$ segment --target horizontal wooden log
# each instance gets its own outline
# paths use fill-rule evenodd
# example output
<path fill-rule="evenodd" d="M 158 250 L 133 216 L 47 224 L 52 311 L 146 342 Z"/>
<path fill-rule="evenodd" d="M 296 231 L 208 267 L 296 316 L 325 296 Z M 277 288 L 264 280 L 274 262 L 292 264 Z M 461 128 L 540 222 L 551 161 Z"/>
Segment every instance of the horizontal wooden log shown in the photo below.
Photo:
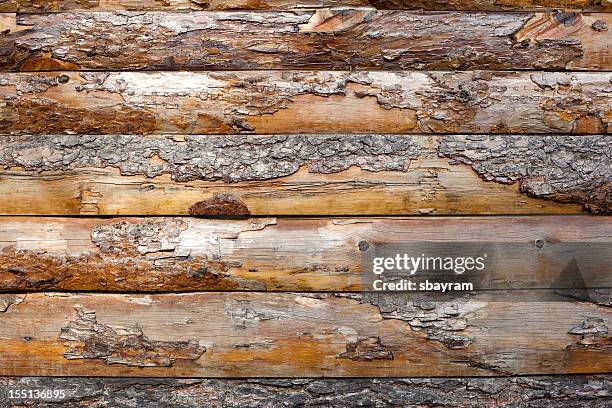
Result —
<path fill-rule="evenodd" d="M 322 10 L 317 11 L 248 13 L 240 12 L 169 13 L 165 12 L 85 12 L 81 13 L 2 15 L 0 19 L 0 71 L 97 70 L 133 70 L 222 69 L 227 70 L 282 69 L 475 69 L 517 70 L 524 69 L 557 69 L 612 70 L 611 33 L 607 27 L 612 25 L 612 14 L 534 13 L 420 13 L 400 11 L 379 11 L 363 9 Z"/>
<path fill-rule="evenodd" d="M 495 264 L 491 264 L 479 277 L 475 289 L 496 289 L 575 288 L 574 279 L 566 279 L 569 258 L 559 256 L 568 246 L 577 243 L 604 246 L 612 241 L 609 218 L 581 216 L 548 217 L 532 216 L 528 217 L 395 218 L 317 219 L 288 218 L 268 218 L 229 220 L 186 218 L 121 218 L 111 219 L 0 217 L 0 291 L 78 290 L 129 291 L 259 290 L 345 291 L 373 289 L 362 275 L 373 276 L 368 271 L 367 249 L 382 243 L 402 245 L 433 242 L 498 245 L 502 254 Z M 566 296 L 588 299 L 596 303 L 612 305 L 609 288 L 612 275 L 610 260 L 596 251 L 591 253 L 578 253 L 578 270 L 587 294 L 563 292 Z"/>
<path fill-rule="evenodd" d="M 79 10 L 197 10 L 222 10 L 245 9 L 251 10 L 264 9 L 296 9 L 326 7 L 372 7 L 380 9 L 441 10 L 555 10 L 561 9 L 573 10 L 612 11 L 612 6 L 609 0 L 433 0 L 303 0 L 299 1 L 291 0 L 213 0 L 209 1 L 193 0 L 89 0 L 85 1 L 71 0 L 1 0 L 0 5 L 0 12 L 12 12 L 17 11 L 30 13 Z"/>
<path fill-rule="evenodd" d="M 441 136 L 365 135 L 193 136 L 180 138 L 148 136 L 45 135 L 41 136 L 3 136 L 0 141 L 0 194 L 11 199 L 0 201 L 0 214 L 177 215 L 365 215 L 578 213 L 584 210 L 575 203 L 595 212 L 612 213 L 612 138 L 608 136 L 507 136 L 453 135 Z"/>
<path fill-rule="evenodd" d="M 424 133 L 552 133 L 593 134 L 608 133 L 612 112 L 612 95 L 609 91 L 611 73 L 510 72 L 374 72 L 240 71 L 211 73 L 191 72 L 136 73 L 131 72 L 81 73 L 64 73 L 60 72 L 0 74 L 0 94 L 4 95 L 0 108 L 0 133 L 32 134 L 53 133 L 147 134 L 257 133 L 262 134 L 295 133 Z"/>
<path fill-rule="evenodd" d="M 21 407 L 24 402 L 36 402 L 36 406 L 41 408 L 62 407 L 121 406 L 126 408 L 148 406 L 160 404 L 173 407 L 202 406 L 214 408 L 268 407 L 292 404 L 301 407 L 331 407 L 338 408 L 410 406 L 434 406 L 473 407 L 477 401 L 479 407 L 492 408 L 503 406 L 543 407 L 547 404 L 560 408 L 608 408 L 612 395 L 612 375 L 568 375 L 562 376 L 476 378 L 434 378 L 364 379 L 183 379 L 103 378 L 66 377 L 52 378 L 30 377 L 21 378 L 17 377 L 0 378 L 0 404 L 5 407 Z M 16 394 L 17 390 L 39 390 L 64 390 L 64 398 L 10 399 L 10 393 Z"/>
<path fill-rule="evenodd" d="M 227 293 L 210 292 L 190 295 L 106 295 L 30 294 L 0 314 L 0 375 L 53 376 L 99 376 L 314 377 L 467 376 L 596 373 L 609 373 L 612 369 L 611 339 L 606 328 L 612 323 L 612 308 L 587 303 L 523 301 L 523 294 L 515 292 L 471 295 L 467 298 L 437 300 L 404 294 L 307 294 Z"/>

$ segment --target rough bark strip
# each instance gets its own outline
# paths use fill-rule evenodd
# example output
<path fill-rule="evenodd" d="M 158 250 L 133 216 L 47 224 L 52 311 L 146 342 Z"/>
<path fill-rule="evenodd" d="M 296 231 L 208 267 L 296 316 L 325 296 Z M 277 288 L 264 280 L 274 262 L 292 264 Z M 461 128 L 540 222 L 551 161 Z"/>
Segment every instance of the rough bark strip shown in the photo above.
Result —
<path fill-rule="evenodd" d="M 504 270 L 482 276 L 477 289 L 577 288 L 569 277 L 563 278 L 567 262 L 556 258 L 555 246 L 578 242 L 608 244 L 612 240 L 608 217 L 545 217 L 524 217 L 401 218 L 313 219 L 268 219 L 210 220 L 191 218 L 141 218 L 97 219 L 0 217 L 0 288 L 4 291 L 81 290 L 122 291 L 265 290 L 344 291 L 370 289 L 362 286 L 362 257 L 364 248 L 371 243 L 443 242 L 496 243 L 518 247 L 507 259 Z M 579 256 L 585 288 L 610 288 L 609 264 L 605 260 Z M 590 293 L 561 292 L 568 302 L 574 298 L 600 305 L 610 304 L 610 291 L 602 290 Z M 432 336 L 459 345 L 467 339 L 443 338 L 445 333 L 431 332 Z"/>
<path fill-rule="evenodd" d="M 600 139 L 562 138 L 549 137 L 545 138 L 528 138 L 493 136 L 468 136 L 464 138 L 448 136 L 442 138 L 438 149 L 439 155 L 450 158 L 454 162 L 469 164 L 483 179 L 506 183 L 519 183 L 521 191 L 535 197 L 542 197 L 565 202 L 575 202 L 582 203 L 589 209 L 596 212 L 612 212 L 612 156 L 607 145 L 612 139 L 604 136 Z"/>
<path fill-rule="evenodd" d="M 486 11 L 527 10 L 573 10 L 612 11 L 610 0 L 428 0 L 306 0 L 298 2 L 294 0 L 213 0 L 209 1 L 195 0 L 44 0 L 1 0 L 0 5 L 0 12 L 45 12 L 89 10 L 103 11 L 108 10 L 162 10 L 166 11 L 177 10 L 231 10 L 236 9 L 261 10 L 277 9 L 281 10 L 326 7 L 373 7 L 378 9 L 439 10 L 481 10 Z"/>
<path fill-rule="evenodd" d="M 204 406 L 218 408 L 261 408 L 288 405 L 306 407 L 352 408 L 368 406 L 386 408 L 401 406 L 437 406 L 472 407 L 476 404 L 480 407 L 491 408 L 517 406 L 528 408 L 542 408 L 553 405 L 560 408 L 605 408 L 610 405 L 612 397 L 612 375 L 569 375 L 557 376 L 482 378 L 451 378 L 349 379 L 260 379 L 238 380 L 204 379 L 68 378 L 64 377 L 56 378 L 16 377 L 0 378 L 0 405 L 7 407 L 36 406 L 41 408 L 62 407 L 122 406 L 126 408 L 157 405 L 174 408 L 187 408 L 195 406 Z M 22 389 L 66 389 L 66 398 L 31 401 L 8 399 L 9 391 Z"/>
<path fill-rule="evenodd" d="M 378 133 L 553 133 L 596 134 L 607 133 L 611 114 L 610 73 L 480 72 L 369 72 L 242 71 L 213 73 L 183 72 L 143 73 L 29 73 L 0 75 L 0 91 L 5 95 L 0 106 L 0 133 L 34 134 L 51 133 L 142 134 L 256 133 L 263 134 L 294 133 Z"/>
<path fill-rule="evenodd" d="M 528 296 L 553 294 L 547 291 L 516 291 L 451 296 L 397 293 L 369 297 L 358 294 L 321 294 L 245 292 L 147 295 L 125 295 L 29 294 L 25 300 L 0 315 L 0 375 L 61 375 L 217 377 L 328 377 L 463 376 L 604 373 L 612 371 L 611 343 L 596 344 L 584 336 L 612 324 L 612 309 L 590 303 L 529 300 Z M 94 323 L 90 314 L 75 321 L 75 307 L 96 314 Z M 138 333 L 123 335 L 118 332 L 136 326 Z M 176 357 L 172 364 L 162 364 L 165 355 Z M 471 339 L 461 344 L 447 339 L 455 337 Z M 141 345 L 145 354 L 144 360 L 131 354 L 139 355 Z M 75 352 L 73 338 L 82 343 Z M 428 312 L 438 314 L 436 320 L 429 319 Z M 133 367 L 151 359 L 156 363 Z M 597 322 L 596 329 L 582 321 Z M 117 357 L 119 364 L 108 364 Z M 432 311 L 446 311 L 443 316 Z"/>
<path fill-rule="evenodd" d="M 223 181 L 230 183 L 245 181 L 268 180 L 293 174 L 304 165 L 310 172 L 328 174 L 346 170 L 354 166 L 369 171 L 407 171 L 411 160 L 419 159 L 422 149 L 419 138 L 389 135 L 302 135 L 210 137 L 188 136 L 178 142 L 171 137 L 46 135 L 42 136 L 0 136 L 0 166 L 39 172 L 72 170 L 82 168 L 100 168 L 113 167 L 119 169 L 122 175 L 144 175 L 150 178 L 168 174 L 175 181 L 183 182 L 196 180 Z M 586 137 L 597 145 L 607 144 L 607 137 Z"/>
<path fill-rule="evenodd" d="M 302 135 L 211 137 L 187 136 L 180 142 L 170 137 L 46 135 L 42 136 L 7 136 L 0 138 L 0 164 L 5 170 L 7 190 L 11 187 L 11 176 L 15 170 L 26 170 L 19 175 L 42 174 L 68 178 L 85 170 L 115 168 L 124 176 L 144 176 L 155 179 L 168 174 L 175 182 L 206 181 L 221 181 L 229 183 L 270 180 L 291 176 L 304 167 L 309 173 L 332 174 L 355 168 L 372 172 L 395 172 L 416 173 L 418 161 L 435 161 L 436 156 L 450 158 L 448 168 L 457 163 L 469 164 L 484 180 L 507 184 L 518 183 L 520 190 L 534 197 L 581 204 L 592 212 L 612 212 L 612 138 L 605 136 L 443 136 L 439 138 L 397 135 Z M 242 216 L 254 213 L 237 195 L 230 193 L 216 193 L 208 198 L 183 206 L 191 215 L 227 215 Z M 12 213 L 15 204 L 22 200 L 6 200 L 0 207 L 2 214 Z M 123 212 L 130 214 L 141 213 L 141 208 L 124 207 Z M 73 202 L 75 195 L 84 193 L 70 192 L 64 200 Z M 347 213 L 357 214 L 363 211 L 357 204 Z M 293 203 L 280 214 L 289 214 L 296 209 Z M 474 200 L 474 193 L 461 198 L 467 202 Z M 445 189 L 459 191 L 460 186 L 446 185 Z M 228 191 L 241 190 L 233 184 L 227 184 Z M 433 182 L 421 186 L 422 191 L 432 188 Z M 114 206 L 121 206 L 117 199 L 118 194 L 113 194 Z M 155 206 L 161 214 L 167 214 L 156 201 Z M 150 191 L 146 189 L 136 194 L 146 195 Z M 434 175 L 435 182 L 440 182 L 439 173 Z M 104 201 L 99 193 L 95 202 Z"/>
<path fill-rule="evenodd" d="M 612 70 L 612 54 L 609 47 L 612 35 L 606 28 L 612 25 L 612 14 L 547 13 L 423 13 L 358 9 L 322 9 L 317 11 L 289 12 L 208 12 L 198 13 L 136 12 L 99 12 L 4 15 L 0 19 L 0 71 L 98 70 L 183 70 L 322 69 L 396 70 L 401 69 L 478 69 L 509 70 L 532 69 L 563 70 L 567 69 Z"/>

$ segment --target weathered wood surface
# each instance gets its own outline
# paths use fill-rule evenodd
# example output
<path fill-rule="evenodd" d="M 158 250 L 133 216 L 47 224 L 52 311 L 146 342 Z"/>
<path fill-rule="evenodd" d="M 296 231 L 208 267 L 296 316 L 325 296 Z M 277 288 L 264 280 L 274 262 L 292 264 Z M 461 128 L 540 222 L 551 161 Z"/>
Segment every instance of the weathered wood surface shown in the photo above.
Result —
<path fill-rule="evenodd" d="M 573 10 L 612 11 L 612 3 L 608 0 L 303 0 L 299 1 L 291 0 L 214 0 L 208 1 L 192 0 L 86 0 L 0 0 L 0 12 L 44 12 L 82 10 L 166 10 L 222 10 L 245 9 L 252 10 L 317 8 L 322 7 L 372 7 L 380 9 L 439 10 L 483 10 L 487 11 L 502 10 Z"/>
<path fill-rule="evenodd" d="M 433 378 L 429 379 L 411 378 L 387 379 L 253 379 L 249 380 L 211 379 L 75 378 L 8 377 L 0 379 L 0 404 L 5 407 L 35 406 L 40 408 L 109 406 L 131 408 L 160 405 L 175 408 L 209 407 L 214 408 L 263 408 L 287 406 L 340 408 L 377 407 L 382 408 L 428 406 L 477 407 L 493 408 L 504 407 L 609 408 L 612 397 L 612 375 L 570 375 L 560 376 L 477 378 Z M 8 398 L 9 390 L 65 390 L 66 398 L 42 401 L 12 400 Z"/>
<path fill-rule="evenodd" d="M 214 292 L 180 295 L 30 294 L 17 300 L 0 314 L 0 375 L 135 376 L 277 377 L 432 376 L 480 376 L 503 375 L 605 373 L 612 371 L 611 339 L 607 329 L 612 322 L 612 308 L 591 303 L 554 301 L 528 301 L 524 299 L 538 291 L 482 293 L 456 299 L 439 299 L 403 294 L 325 294 L 237 292 L 223 293 Z"/>
<path fill-rule="evenodd" d="M 53 133 L 143 134 L 257 133 L 262 134 L 295 133 L 377 133 L 554 133 L 595 134 L 608 133 L 612 112 L 611 73 L 505 72 L 433 72 L 240 71 L 211 73 L 195 72 L 16 73 L 0 74 L 0 91 L 4 96 L 0 109 L 0 133 L 34 134 Z"/>
<path fill-rule="evenodd" d="M 355 218 L 320 218 L 316 219 L 268 218 L 229 220 L 187 218 L 117 218 L 113 219 L 75 218 L 0 217 L 0 290 L 7 291 L 73 290 L 134 291 L 255 290 L 286 291 L 333 291 L 372 290 L 362 279 L 364 250 L 378 243 L 408 243 L 441 242 L 508 245 L 507 253 L 503 261 L 506 268 L 494 272 L 489 267 L 475 289 L 520 289 L 576 287 L 559 281 L 568 260 L 557 259 L 560 248 L 574 243 L 609 244 L 612 240 L 609 217 L 568 216 L 558 217 L 532 216 L 523 217 Z M 612 305 L 609 292 L 611 267 L 604 258 L 586 259 L 583 255 L 580 259 L 585 287 L 592 288 L 589 298 L 597 303 Z"/>
<path fill-rule="evenodd" d="M 446 136 L 346 135 L 212 136 L 187 136 L 179 139 L 168 136 L 106 136 L 84 135 L 0 136 L 0 195 L 11 198 L 0 201 L 0 214 L 177 215 L 346 215 L 487 214 L 580 213 L 580 205 L 596 213 L 612 213 L 612 138 L 608 136 L 524 136 L 450 135 Z"/>
<path fill-rule="evenodd" d="M 236 70 L 265 69 L 486 69 L 509 70 L 532 69 L 562 70 L 567 69 L 612 70 L 612 29 L 612 14 L 532 13 L 424 13 L 354 9 L 333 10 L 323 9 L 318 11 L 249 13 L 236 12 L 169 13 L 165 12 L 93 12 L 50 14 L 5 14 L 0 18 L 0 71 L 98 70 L 190 70 L 213 69 Z"/>

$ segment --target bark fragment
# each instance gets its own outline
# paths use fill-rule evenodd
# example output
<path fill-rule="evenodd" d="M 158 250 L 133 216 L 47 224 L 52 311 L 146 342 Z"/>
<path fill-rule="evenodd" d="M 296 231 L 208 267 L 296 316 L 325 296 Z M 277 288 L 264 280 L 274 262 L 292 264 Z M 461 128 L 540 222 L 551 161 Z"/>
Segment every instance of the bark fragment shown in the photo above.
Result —
<path fill-rule="evenodd" d="M 346 352 L 340 353 L 339 358 L 349 359 L 357 361 L 386 360 L 393 360 L 394 356 L 392 350 L 387 346 L 382 343 L 379 337 L 358 338 L 356 342 L 349 342 L 346 347 Z"/>
<path fill-rule="evenodd" d="M 209 199 L 197 202 L 189 208 L 190 215 L 201 216 L 209 215 L 212 216 L 247 216 L 251 214 L 248 208 L 239 198 L 227 193 L 216 193 Z"/>
<path fill-rule="evenodd" d="M 552 137 L 524 138 L 513 136 L 484 136 L 475 135 L 462 138 L 454 136 L 445 136 L 441 138 L 438 150 L 440 156 L 450 158 L 452 163 L 461 163 L 469 165 L 485 180 L 509 184 L 518 183 L 521 191 L 531 196 L 559 201 L 581 203 L 592 212 L 609 213 L 612 209 L 612 158 L 608 137 L 570 137 L 560 138 Z"/>
<path fill-rule="evenodd" d="M 600 32 L 603 31 L 607 31 L 608 29 L 608 25 L 606 21 L 602 20 L 597 20 L 593 22 L 592 26 L 593 30 Z"/>
<path fill-rule="evenodd" d="M 571 328 L 568 333 L 580 336 L 575 345 L 568 346 L 568 348 L 577 348 L 575 347 L 594 349 L 612 349 L 612 337 L 608 333 L 608 327 L 603 319 L 596 317 L 589 317 Z"/>
<path fill-rule="evenodd" d="M 413 330 L 427 332 L 427 338 L 438 341 L 450 349 L 460 349 L 468 347 L 474 340 L 460 332 L 469 326 L 467 316 L 472 310 L 467 304 L 465 299 L 461 298 L 453 299 L 449 296 L 438 296 L 434 294 L 412 294 L 408 295 L 399 293 L 366 293 L 362 295 L 349 296 L 363 303 L 369 303 L 377 307 L 384 319 L 394 319 L 407 322 Z M 439 297 L 439 301 L 434 300 Z"/>
<path fill-rule="evenodd" d="M 63 341 L 66 348 L 64 356 L 67 360 L 82 359 L 102 360 L 109 364 L 121 364 L 140 367 L 171 367 L 179 360 L 197 360 L 206 351 L 206 347 L 193 340 L 168 342 L 151 340 L 143 334 L 142 330 L 139 326 L 114 328 L 97 322 L 95 312 L 85 311 L 78 305 L 75 309 L 77 313 L 77 318 L 61 329 L 60 337 Z"/>
<path fill-rule="evenodd" d="M 2 294 L 0 294 L 0 313 L 5 312 L 7 312 L 12 305 L 17 305 L 21 303 L 22 303 L 26 296 L 22 295 Z"/>

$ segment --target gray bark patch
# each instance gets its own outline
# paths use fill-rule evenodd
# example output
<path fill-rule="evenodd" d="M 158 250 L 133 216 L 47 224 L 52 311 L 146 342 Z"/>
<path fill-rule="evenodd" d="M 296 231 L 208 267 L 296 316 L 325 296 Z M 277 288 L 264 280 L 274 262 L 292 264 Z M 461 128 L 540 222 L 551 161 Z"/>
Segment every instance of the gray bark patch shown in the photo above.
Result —
<path fill-rule="evenodd" d="M 474 136 L 447 136 L 441 137 L 438 151 L 440 156 L 449 158 L 451 164 L 468 164 L 485 180 L 508 184 L 518 183 L 521 191 L 533 197 L 583 204 L 589 210 L 596 212 L 609 213 L 612 209 L 612 144 L 608 136 L 567 136 L 561 137 L 547 136 L 537 137 L 472 135 Z"/>
<path fill-rule="evenodd" d="M 17 137 L 7 136 L 0 141 L 0 166 L 7 168 L 15 166 L 31 171 L 63 171 L 86 167 L 117 167 L 123 175 L 142 175 L 153 177 L 169 173 L 175 181 L 210 180 L 222 180 L 229 182 L 272 179 L 293 174 L 303 165 L 312 173 L 334 173 L 356 166 L 368 171 L 407 171 L 411 159 L 419 158 L 420 149 L 417 139 L 390 135 L 308 135 L 205 137 L 188 136 L 185 142 L 177 142 L 168 138 L 128 136 L 74 136 L 59 135 L 40 137 Z"/>

